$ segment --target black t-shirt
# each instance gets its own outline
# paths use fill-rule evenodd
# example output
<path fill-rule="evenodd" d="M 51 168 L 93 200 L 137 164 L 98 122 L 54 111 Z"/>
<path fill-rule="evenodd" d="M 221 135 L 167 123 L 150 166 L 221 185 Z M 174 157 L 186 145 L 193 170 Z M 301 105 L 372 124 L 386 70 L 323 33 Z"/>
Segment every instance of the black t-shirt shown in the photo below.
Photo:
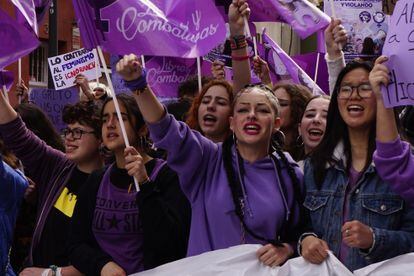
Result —
<path fill-rule="evenodd" d="M 70 229 L 70 225 L 77 199 L 79 191 L 88 178 L 89 174 L 80 171 L 79 169 L 75 168 L 67 184 L 54 204 L 46 220 L 39 244 L 33 253 L 34 266 L 45 267 L 49 267 L 50 265 L 65 266 L 69 265 L 69 260 L 67 250 L 67 243 L 69 239 Z"/>

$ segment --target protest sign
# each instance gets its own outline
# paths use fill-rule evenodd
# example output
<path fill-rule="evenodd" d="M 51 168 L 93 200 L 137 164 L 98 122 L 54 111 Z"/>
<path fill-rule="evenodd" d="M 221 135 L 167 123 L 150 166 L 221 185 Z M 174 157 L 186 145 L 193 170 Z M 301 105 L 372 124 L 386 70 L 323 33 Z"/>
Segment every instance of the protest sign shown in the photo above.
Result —
<path fill-rule="evenodd" d="M 337 17 L 342 20 L 342 24 L 348 33 L 348 39 L 347 43 L 343 48 L 344 53 L 347 60 L 353 59 L 362 55 L 374 58 L 381 54 L 384 43 L 388 30 L 388 17 L 382 11 L 382 0 L 372 0 L 368 1 L 364 0 L 334 0 L 334 5 Z M 326 13 L 331 15 L 331 5 L 329 2 L 333 0 L 324 0 L 324 8 Z"/>
<path fill-rule="evenodd" d="M 178 89 L 179 85 L 187 80 L 191 75 L 197 75 L 197 68 L 196 59 L 188 59 L 169 57 L 153 57 L 146 59 L 146 64 L 147 82 L 159 99 L 164 101 L 178 98 Z M 111 64 L 112 72 L 111 77 L 116 94 L 123 93 L 129 93 L 129 90 L 125 88 L 122 78 L 114 70 L 115 66 L 119 59 L 120 58 L 114 54 L 111 58 Z"/>
<path fill-rule="evenodd" d="M 59 90 L 57 91 L 52 89 L 40 88 L 35 88 L 30 91 L 29 96 L 30 100 L 32 101 L 45 112 L 50 119 L 57 130 L 59 131 L 66 126 L 62 119 L 62 113 L 63 107 L 67 104 L 73 104 L 79 101 L 79 91 L 75 88 Z"/>
<path fill-rule="evenodd" d="M 382 88 L 384 103 L 386 107 L 389 107 L 414 104 L 414 77 L 411 71 L 413 61 L 414 49 L 414 2 L 411 0 L 399 0 L 397 3 L 390 21 L 390 28 L 384 47 L 383 54 L 389 57 L 389 61 L 386 64 L 390 72 L 390 82 L 387 87 Z"/>
<path fill-rule="evenodd" d="M 81 49 L 75 51 L 54 57 L 48 58 L 49 67 L 52 77 L 54 84 L 56 90 L 65 89 L 73 86 L 76 84 L 74 82 L 77 75 L 82 74 L 89 79 L 96 79 L 97 76 L 101 76 L 100 68 L 99 64 L 96 64 L 97 59 L 97 53 L 95 49 L 91 51 L 86 49 Z"/>
<path fill-rule="evenodd" d="M 83 1 L 79 0 L 73 0 L 76 14 L 81 31 L 82 38 L 86 48 L 93 48 L 99 45 L 105 50 L 113 54 L 128 54 L 132 52 L 144 55 L 157 56 L 172 56 L 186 58 L 195 58 L 204 55 L 217 44 L 224 40 L 225 34 L 224 21 L 214 4 L 210 1 L 178 0 L 174 1 L 156 0 L 149 1 L 137 0 L 102 1 L 94 0 Z"/>

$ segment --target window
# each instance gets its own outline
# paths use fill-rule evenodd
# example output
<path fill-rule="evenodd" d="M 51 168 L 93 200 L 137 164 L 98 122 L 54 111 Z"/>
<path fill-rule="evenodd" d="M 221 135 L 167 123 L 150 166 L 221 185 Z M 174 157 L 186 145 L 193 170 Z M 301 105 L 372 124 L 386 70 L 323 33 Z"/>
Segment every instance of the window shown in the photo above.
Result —
<path fill-rule="evenodd" d="M 29 62 L 30 70 L 29 68 L 30 79 L 29 83 L 31 86 L 42 87 L 47 87 L 48 77 L 48 64 L 47 59 L 48 53 L 47 48 L 47 44 L 42 42 L 40 46 L 30 54 L 29 58 Z"/>

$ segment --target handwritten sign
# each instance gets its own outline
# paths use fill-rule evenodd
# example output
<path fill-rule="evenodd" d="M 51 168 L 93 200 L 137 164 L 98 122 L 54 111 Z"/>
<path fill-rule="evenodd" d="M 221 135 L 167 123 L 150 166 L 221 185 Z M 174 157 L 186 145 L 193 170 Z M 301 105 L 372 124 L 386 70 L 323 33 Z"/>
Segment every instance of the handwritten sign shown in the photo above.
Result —
<path fill-rule="evenodd" d="M 30 91 L 30 100 L 32 101 L 45 112 L 50 119 L 57 130 L 59 131 L 65 127 L 65 124 L 62 120 L 62 110 L 66 104 L 73 104 L 79 101 L 79 91 L 75 88 L 59 90 L 57 91 L 52 89 L 40 88 L 35 88 Z"/>
<path fill-rule="evenodd" d="M 85 75 L 88 79 L 96 79 L 97 76 L 101 76 L 100 67 L 98 63 L 97 52 L 95 49 L 91 51 L 86 49 L 81 49 L 76 51 L 53 57 L 48 58 L 49 66 L 56 90 L 65 89 L 74 86 L 74 82 L 77 75 L 81 74 Z M 98 73 L 95 72 L 99 69 Z"/>
<path fill-rule="evenodd" d="M 383 87 L 382 91 L 384 103 L 386 107 L 391 107 L 405 105 L 410 105 L 414 104 L 414 76 L 412 73 L 412 67 L 414 55 L 414 2 L 411 0 L 399 0 L 397 3 L 390 21 L 390 28 L 384 47 L 383 54 L 389 57 L 389 61 L 386 64 L 390 72 L 390 82 L 387 87 Z"/>

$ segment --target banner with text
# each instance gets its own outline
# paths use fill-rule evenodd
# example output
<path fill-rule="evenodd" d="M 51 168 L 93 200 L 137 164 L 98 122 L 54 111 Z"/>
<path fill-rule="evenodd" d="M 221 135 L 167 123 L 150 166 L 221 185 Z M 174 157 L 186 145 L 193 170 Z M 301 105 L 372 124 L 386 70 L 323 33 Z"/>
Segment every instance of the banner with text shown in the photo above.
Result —
<path fill-rule="evenodd" d="M 65 89 L 73 86 L 76 84 L 74 82 L 77 75 L 82 74 L 90 80 L 95 79 L 101 76 L 100 67 L 97 63 L 98 59 L 97 52 L 94 48 L 92 51 L 85 49 L 82 49 L 54 57 L 48 58 L 49 66 L 50 71 L 53 79 L 55 88 L 56 90 Z"/>
<path fill-rule="evenodd" d="M 412 73 L 412 68 L 414 49 L 414 2 L 411 0 L 399 0 L 396 5 L 392 16 L 390 20 L 390 28 L 384 47 L 383 54 L 389 57 L 389 61 L 386 64 L 390 72 L 390 82 L 387 87 L 383 87 L 382 91 L 384 103 L 386 107 L 400 106 L 405 105 L 414 105 L 414 76 Z"/>
<path fill-rule="evenodd" d="M 346 59 L 349 60 L 361 56 L 361 55 L 374 58 L 382 53 L 382 50 L 388 30 L 388 19 L 389 17 L 382 12 L 382 0 L 333 0 L 337 17 L 342 20 L 342 24 L 345 28 L 348 34 L 348 39 L 347 43 L 343 49 Z M 331 0 L 324 0 L 324 9 L 327 14 L 331 15 Z"/>
<path fill-rule="evenodd" d="M 73 104 L 79 101 L 79 90 L 75 88 L 59 90 L 57 91 L 52 89 L 40 88 L 35 88 L 30 91 L 29 96 L 30 100 L 32 101 L 45 112 L 57 130 L 59 131 L 66 126 L 62 119 L 62 110 L 66 104 Z"/>

